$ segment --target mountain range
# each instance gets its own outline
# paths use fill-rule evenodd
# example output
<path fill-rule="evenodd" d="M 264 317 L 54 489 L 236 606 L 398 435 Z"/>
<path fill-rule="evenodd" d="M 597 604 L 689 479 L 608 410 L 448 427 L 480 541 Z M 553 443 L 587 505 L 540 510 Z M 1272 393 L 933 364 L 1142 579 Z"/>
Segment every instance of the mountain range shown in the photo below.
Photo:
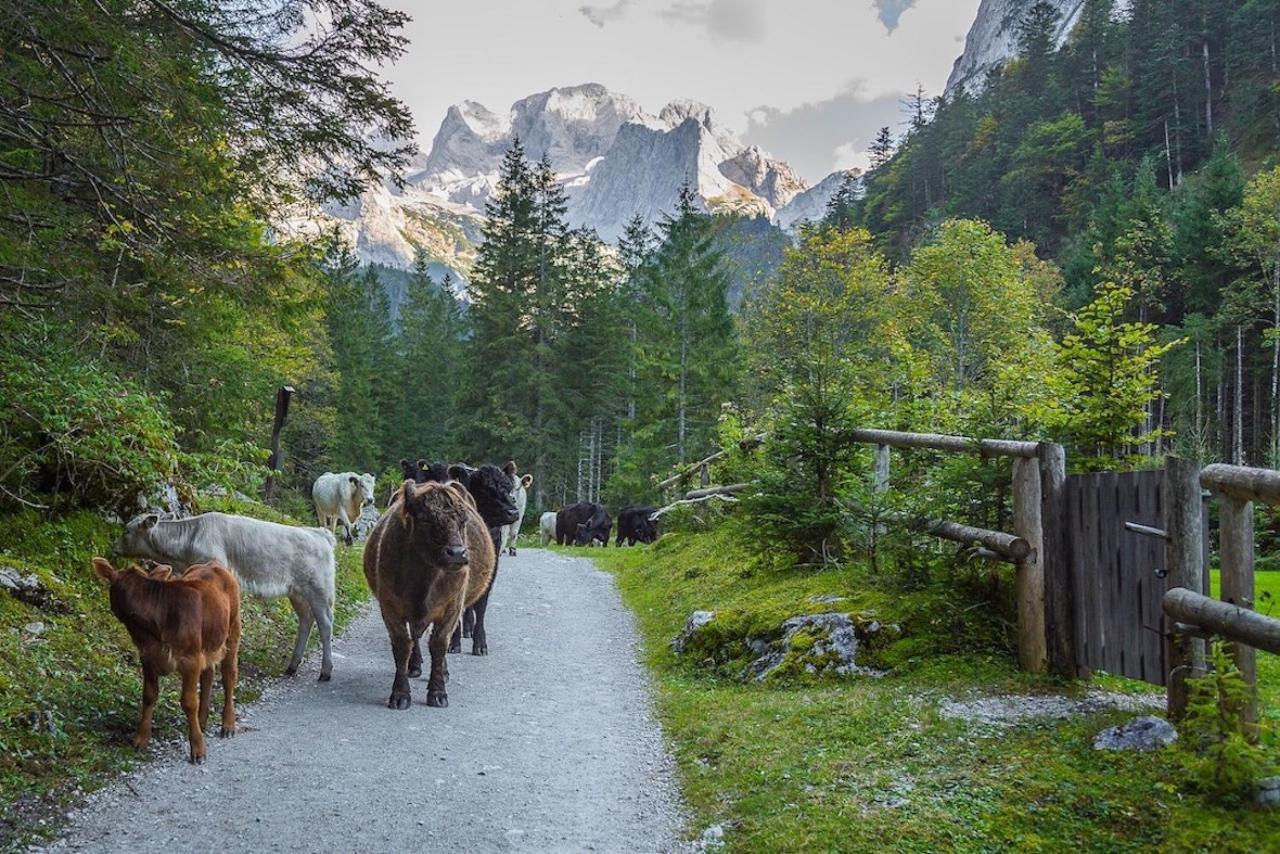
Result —
<path fill-rule="evenodd" d="M 689 184 L 708 211 L 738 213 L 763 223 L 748 233 L 768 234 L 775 246 L 781 232 L 793 232 L 803 222 L 820 218 L 847 173 L 836 171 L 811 188 L 786 162 L 745 143 L 719 121 L 710 107 L 687 99 L 670 102 L 655 115 L 648 113 L 633 99 L 595 83 L 555 88 L 528 96 L 500 112 L 471 100 L 449 107 L 427 152 L 414 160 L 401 187 L 386 181 L 349 203 L 293 212 L 280 226 L 287 234 L 337 229 L 364 262 L 406 269 L 421 249 L 431 260 L 434 275 L 451 269 L 462 293 L 481 238 L 485 203 L 496 187 L 502 158 L 517 137 L 531 160 L 548 159 L 567 193 L 569 225 L 593 228 L 604 241 L 615 242 L 635 214 L 651 224 L 674 207 L 681 185 Z M 983 0 L 947 88 L 980 86 L 988 71 L 1016 53 L 1017 24 L 1036 0 Z M 1085 0 L 1049 0 L 1062 14 L 1059 38 L 1065 40 L 1083 8 Z"/>

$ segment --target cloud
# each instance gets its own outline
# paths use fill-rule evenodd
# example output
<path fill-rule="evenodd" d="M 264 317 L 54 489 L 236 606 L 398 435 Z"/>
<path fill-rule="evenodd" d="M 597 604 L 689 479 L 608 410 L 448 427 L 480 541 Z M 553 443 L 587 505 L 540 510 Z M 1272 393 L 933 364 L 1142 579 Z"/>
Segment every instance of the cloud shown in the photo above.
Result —
<path fill-rule="evenodd" d="M 903 12 L 914 7 L 916 0 L 874 0 L 874 5 L 878 11 L 878 17 L 890 33 L 896 29 Z"/>
<path fill-rule="evenodd" d="M 865 165 L 865 154 L 880 127 L 888 126 L 897 131 L 903 120 L 900 103 L 901 93 L 892 93 L 869 99 L 862 94 L 862 86 L 855 82 L 830 99 L 807 103 L 790 110 L 782 110 L 768 106 L 757 107 L 748 113 L 748 127 L 744 135 L 744 140 L 775 152 L 784 152 L 788 162 L 812 184 L 835 170 Z"/>
<path fill-rule="evenodd" d="M 660 17 L 672 24 L 689 24 L 704 27 L 710 35 L 727 41 L 756 42 L 763 40 L 766 34 L 763 11 L 760 0 L 679 0 L 675 4 L 660 12 Z"/>
<path fill-rule="evenodd" d="M 583 5 L 577 10 L 598 28 L 603 28 L 606 24 L 620 20 L 626 15 L 628 7 L 632 5 L 633 0 L 617 0 L 612 5 L 602 6 Z"/>

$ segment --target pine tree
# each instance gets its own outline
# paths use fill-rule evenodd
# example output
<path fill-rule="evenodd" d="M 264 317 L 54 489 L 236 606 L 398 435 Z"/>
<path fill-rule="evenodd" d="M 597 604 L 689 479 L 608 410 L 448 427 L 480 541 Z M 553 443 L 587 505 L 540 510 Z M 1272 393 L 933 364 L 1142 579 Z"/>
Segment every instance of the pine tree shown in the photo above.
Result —
<path fill-rule="evenodd" d="M 458 437 L 462 424 L 457 410 L 462 378 L 463 331 L 461 314 L 454 295 L 452 275 L 447 272 L 439 285 L 429 276 L 426 253 L 418 252 L 406 292 L 406 300 L 401 309 L 398 342 L 398 363 L 393 386 L 398 402 L 390 459 L 453 459 L 459 454 Z"/>
<path fill-rule="evenodd" d="M 894 150 L 894 142 L 890 128 L 886 126 L 880 128 L 869 148 L 870 162 L 870 170 L 874 171 L 879 169 L 891 160 Z"/>
<path fill-rule="evenodd" d="M 658 454 L 669 462 L 682 462 L 708 447 L 717 425 L 721 404 L 728 399 L 734 380 L 734 326 L 727 307 L 728 282 L 721 253 L 715 248 L 712 217 L 698 210 L 694 191 L 688 185 L 682 186 L 676 211 L 659 223 L 660 245 L 644 275 L 648 311 L 641 332 L 641 387 L 647 396 L 641 416 L 660 448 L 671 452 Z"/>

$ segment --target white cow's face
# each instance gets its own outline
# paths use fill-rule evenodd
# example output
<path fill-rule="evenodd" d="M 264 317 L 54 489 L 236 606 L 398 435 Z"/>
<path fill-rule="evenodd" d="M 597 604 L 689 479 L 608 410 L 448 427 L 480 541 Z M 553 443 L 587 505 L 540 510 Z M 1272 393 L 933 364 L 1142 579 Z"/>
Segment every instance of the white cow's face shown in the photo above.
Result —
<path fill-rule="evenodd" d="M 373 474 L 365 473 L 353 479 L 357 491 L 361 500 L 361 506 L 373 506 L 374 502 L 375 488 L 375 478 Z"/>

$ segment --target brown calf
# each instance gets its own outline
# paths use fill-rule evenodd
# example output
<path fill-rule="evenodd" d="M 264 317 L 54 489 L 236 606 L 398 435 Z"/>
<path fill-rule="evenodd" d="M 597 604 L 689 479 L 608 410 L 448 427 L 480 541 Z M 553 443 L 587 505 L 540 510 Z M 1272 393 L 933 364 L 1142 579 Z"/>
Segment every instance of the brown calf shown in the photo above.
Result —
<path fill-rule="evenodd" d="M 237 656 L 241 636 L 240 587 L 234 575 L 217 561 L 192 566 L 180 577 L 171 578 L 171 567 L 158 566 L 148 574 L 133 566 L 119 571 L 103 558 L 93 558 L 94 569 L 110 587 L 110 602 L 113 613 L 125 626 L 138 649 L 144 680 L 141 720 L 134 744 L 137 749 L 146 748 L 151 736 L 152 717 L 159 690 L 158 677 L 178 670 L 182 679 L 181 704 L 188 723 L 191 763 L 201 764 L 206 755 L 203 732 L 209 716 L 214 666 L 221 664 L 224 698 L 220 737 L 233 737 L 236 726 L 234 696 L 237 677 Z"/>

